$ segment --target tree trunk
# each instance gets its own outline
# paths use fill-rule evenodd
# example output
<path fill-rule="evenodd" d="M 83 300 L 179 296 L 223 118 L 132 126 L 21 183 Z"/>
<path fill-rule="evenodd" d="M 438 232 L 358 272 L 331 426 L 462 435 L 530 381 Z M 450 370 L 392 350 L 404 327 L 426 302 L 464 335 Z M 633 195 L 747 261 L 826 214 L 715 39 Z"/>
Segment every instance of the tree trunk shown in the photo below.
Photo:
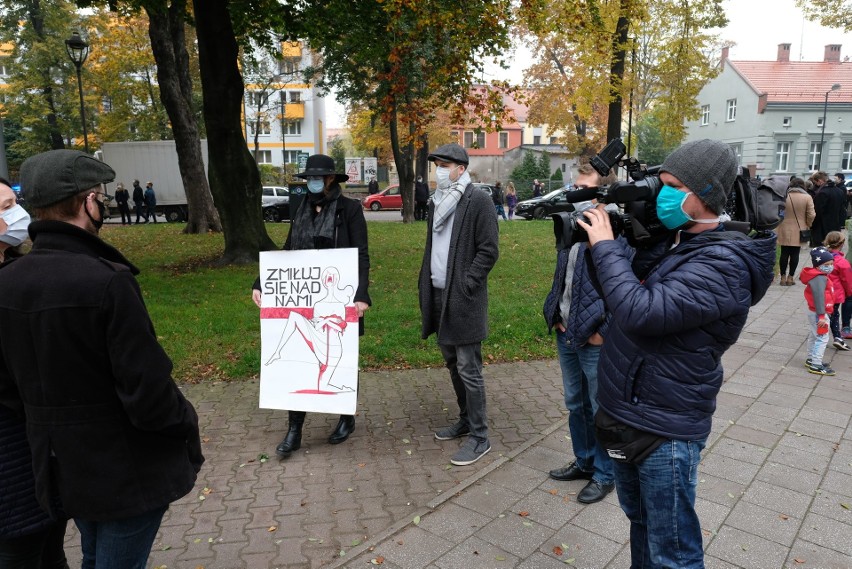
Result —
<path fill-rule="evenodd" d="M 225 249 L 221 263 L 249 264 L 258 262 L 258 251 L 277 248 L 266 232 L 261 209 L 261 183 L 258 168 L 248 149 L 241 120 L 243 81 L 238 66 L 239 51 L 228 8 L 228 0 L 194 0 L 203 100 L 203 110 L 208 137 L 210 185 L 223 222 Z"/>
<path fill-rule="evenodd" d="M 611 63 L 610 84 L 610 91 L 611 99 L 608 111 L 607 134 L 607 142 L 621 137 L 622 109 L 623 105 L 621 91 L 625 70 L 626 48 L 630 21 L 628 15 L 631 0 L 620 0 L 620 13 L 613 39 L 613 58 Z"/>
<path fill-rule="evenodd" d="M 50 68 L 45 68 L 41 73 L 43 81 L 41 91 L 49 110 L 46 117 L 50 140 L 50 145 L 51 149 L 65 149 L 65 144 L 62 135 L 59 129 L 52 85 L 53 81 Z M 44 14 L 40 4 L 40 0 L 35 0 L 30 4 L 28 14 L 32 27 L 39 39 L 43 42 L 45 37 L 44 30 Z"/>
<path fill-rule="evenodd" d="M 149 20 L 149 35 L 155 60 L 157 64 L 157 78 L 160 89 L 160 97 L 171 122 L 180 173 L 186 195 L 188 208 L 188 221 L 183 233 L 204 233 L 223 230 L 205 174 L 197 123 L 192 108 L 192 87 L 189 71 L 189 60 L 184 41 L 184 20 L 186 8 L 185 0 L 174 0 L 167 10 L 145 7 Z"/>
<path fill-rule="evenodd" d="M 423 178 L 424 182 L 428 182 L 428 165 L 429 143 L 428 134 L 424 133 L 421 137 L 420 142 L 420 147 L 417 151 L 415 162 L 415 175 Z"/>
<path fill-rule="evenodd" d="M 398 171 L 400 192 L 402 199 L 402 215 L 404 223 L 409 223 L 413 221 L 414 194 L 413 187 L 414 176 L 413 175 L 412 161 L 414 150 L 413 140 L 403 148 L 400 144 L 397 113 L 394 107 L 389 125 L 392 151 L 394 157 L 394 161 Z"/>

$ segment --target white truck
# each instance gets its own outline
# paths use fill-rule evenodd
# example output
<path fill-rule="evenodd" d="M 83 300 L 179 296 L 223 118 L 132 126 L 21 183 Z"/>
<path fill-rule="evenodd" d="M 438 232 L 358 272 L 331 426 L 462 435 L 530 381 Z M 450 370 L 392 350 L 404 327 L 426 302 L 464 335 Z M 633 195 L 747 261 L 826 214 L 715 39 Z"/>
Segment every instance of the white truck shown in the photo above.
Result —
<path fill-rule="evenodd" d="M 108 184 L 108 193 L 113 194 L 117 183 L 123 183 L 125 188 L 130 192 L 132 201 L 133 181 L 138 179 L 143 189 L 148 181 L 152 182 L 156 195 L 158 212 L 164 215 L 168 222 L 181 222 L 187 220 L 187 200 L 179 170 L 177 153 L 174 140 L 158 141 L 121 142 L 103 143 L 101 150 L 96 152 L 96 156 L 115 170 L 116 174 L 115 182 Z M 201 148 L 205 174 L 207 172 L 208 158 L 207 140 L 201 140 Z M 134 205 L 131 200 L 131 210 Z"/>

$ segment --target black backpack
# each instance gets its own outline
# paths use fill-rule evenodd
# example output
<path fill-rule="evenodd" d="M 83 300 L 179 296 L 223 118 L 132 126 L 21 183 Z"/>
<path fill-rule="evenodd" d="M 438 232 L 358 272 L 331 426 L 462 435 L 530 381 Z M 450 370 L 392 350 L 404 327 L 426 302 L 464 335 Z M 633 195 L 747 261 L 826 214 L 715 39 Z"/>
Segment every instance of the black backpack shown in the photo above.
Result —
<path fill-rule="evenodd" d="M 777 227 L 784 219 L 790 176 L 774 175 L 762 180 L 750 178 L 747 169 L 743 168 L 741 173 L 736 179 L 732 191 L 729 195 L 725 210 L 734 222 L 740 222 L 748 224 L 749 229 L 761 232 L 771 230 Z"/>

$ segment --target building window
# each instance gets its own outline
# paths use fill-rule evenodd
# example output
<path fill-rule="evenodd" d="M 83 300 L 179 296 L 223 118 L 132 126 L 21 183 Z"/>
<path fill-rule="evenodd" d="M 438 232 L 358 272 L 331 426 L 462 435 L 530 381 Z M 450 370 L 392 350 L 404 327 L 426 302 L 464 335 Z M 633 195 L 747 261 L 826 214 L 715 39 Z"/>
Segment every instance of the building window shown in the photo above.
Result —
<path fill-rule="evenodd" d="M 264 106 L 267 102 L 268 98 L 268 94 L 261 92 L 249 92 L 249 105 L 258 108 Z"/>
<path fill-rule="evenodd" d="M 295 75 L 299 70 L 299 59 L 286 58 L 279 61 L 279 74 L 290 75 Z"/>
<path fill-rule="evenodd" d="M 790 147 L 791 142 L 779 142 L 776 146 L 776 171 L 783 172 L 789 171 L 788 170 Z"/>
<path fill-rule="evenodd" d="M 737 143 L 729 145 L 734 152 L 736 156 L 737 160 L 737 165 L 740 166 L 742 165 L 742 143 Z"/>
<path fill-rule="evenodd" d="M 289 150 L 285 152 L 285 157 L 284 159 L 285 163 L 289 163 L 294 164 L 298 163 L 298 159 L 299 151 L 295 150 Z"/>
<path fill-rule="evenodd" d="M 259 150 L 256 154 L 256 162 L 259 164 L 269 164 L 272 162 L 271 157 L 271 150 Z"/>
<path fill-rule="evenodd" d="M 450 132 L 450 136 L 452 140 L 458 143 L 459 139 L 459 132 L 454 130 Z"/>
<path fill-rule="evenodd" d="M 841 166 L 841 170 L 852 170 L 852 142 L 845 142 L 842 155 Z"/>
<path fill-rule="evenodd" d="M 536 145 L 540 145 L 541 143 L 541 137 L 540 135 L 537 135 L 533 136 L 533 144 Z"/>
<path fill-rule="evenodd" d="M 483 132 L 476 133 L 472 131 L 465 131 L 464 134 L 464 147 L 469 148 L 478 148 L 480 149 L 485 148 L 485 133 Z"/>
<path fill-rule="evenodd" d="M 292 103 L 297 103 L 301 102 L 301 92 L 299 91 L 291 91 L 288 93 L 289 97 L 289 102 Z"/>
<path fill-rule="evenodd" d="M 812 171 L 816 171 L 819 167 L 821 159 L 822 144 L 817 142 L 812 142 L 809 147 L 808 162 L 808 170 Z"/>
<path fill-rule="evenodd" d="M 783 127 L 788 128 L 791 126 L 792 122 L 792 117 L 783 117 L 782 124 Z"/>
<path fill-rule="evenodd" d="M 566 171 L 566 165 L 567 164 L 563 163 L 561 165 L 561 170 L 564 174 Z"/>
<path fill-rule="evenodd" d="M 726 107 L 727 111 L 726 116 L 726 121 L 728 122 L 735 121 L 736 117 L 736 111 L 737 99 L 728 99 Z"/>
<path fill-rule="evenodd" d="M 503 149 L 508 148 L 509 133 L 505 132 L 500 132 L 499 135 L 499 148 Z"/>
<path fill-rule="evenodd" d="M 285 124 L 285 135 L 301 135 L 301 120 L 296 121 L 290 121 Z"/>
<path fill-rule="evenodd" d="M 709 124 L 710 112 L 710 105 L 703 105 L 701 108 L 701 119 L 700 126 L 706 126 Z"/>
<path fill-rule="evenodd" d="M 824 121 L 823 117 L 818 117 L 817 120 L 817 127 L 822 127 L 824 123 Z"/>
<path fill-rule="evenodd" d="M 250 131 L 252 135 L 256 134 L 256 129 L 258 130 L 257 134 L 264 135 L 268 135 L 271 133 L 271 129 L 269 121 L 262 120 L 260 121 L 252 121 L 249 126 L 250 126 Z"/>

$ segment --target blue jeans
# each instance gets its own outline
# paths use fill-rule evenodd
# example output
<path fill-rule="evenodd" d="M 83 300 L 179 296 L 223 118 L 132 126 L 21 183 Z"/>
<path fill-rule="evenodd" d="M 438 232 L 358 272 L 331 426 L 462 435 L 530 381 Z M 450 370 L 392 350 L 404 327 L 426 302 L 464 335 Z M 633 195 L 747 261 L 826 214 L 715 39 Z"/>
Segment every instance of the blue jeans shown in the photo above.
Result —
<path fill-rule="evenodd" d="M 566 343 L 568 337 L 566 333 L 557 331 L 556 338 L 558 354 L 562 373 L 565 403 L 566 408 L 569 412 L 568 424 L 574 453 L 578 467 L 587 472 L 593 471 L 593 480 L 601 484 L 611 484 L 613 480 L 613 462 L 606 452 L 596 441 L 595 434 L 594 417 L 598 409 L 597 398 L 597 370 L 601 346 L 588 345 L 580 347 L 571 346 Z"/>
<path fill-rule="evenodd" d="M 630 521 L 631 569 L 671 568 L 694 569 L 704 569 L 702 534 L 698 517 L 694 509 L 700 454 L 706 443 L 705 439 L 688 441 L 676 440 L 666 441 L 639 464 L 615 462 L 614 467 L 616 486 L 620 505 Z"/>
<path fill-rule="evenodd" d="M 152 545 L 167 507 L 163 507 L 138 516 L 116 520 L 104 521 L 74 520 L 80 532 L 83 557 L 82 569 L 145 569 Z"/>

